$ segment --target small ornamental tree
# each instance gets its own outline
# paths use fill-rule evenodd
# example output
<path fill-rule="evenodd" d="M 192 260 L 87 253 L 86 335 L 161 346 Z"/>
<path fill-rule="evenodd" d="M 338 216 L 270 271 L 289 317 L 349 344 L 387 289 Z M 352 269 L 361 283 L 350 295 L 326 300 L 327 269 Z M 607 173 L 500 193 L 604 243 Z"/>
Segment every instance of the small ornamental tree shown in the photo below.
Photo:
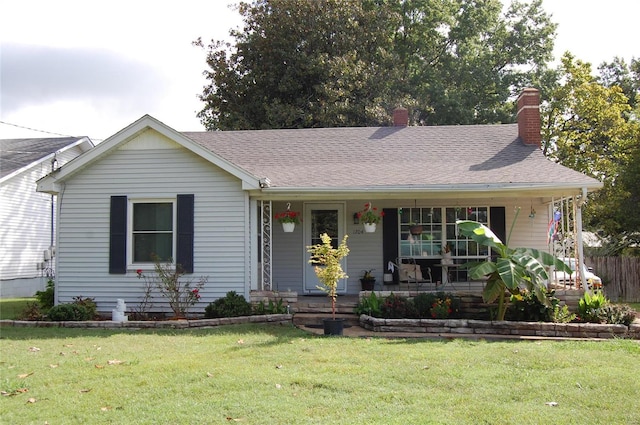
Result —
<path fill-rule="evenodd" d="M 339 280 L 348 277 L 341 267 L 341 260 L 348 255 L 349 251 L 346 242 L 349 235 L 345 235 L 338 248 L 333 248 L 331 241 L 331 237 L 326 233 L 319 235 L 322 243 L 306 247 L 311 256 L 309 262 L 314 265 L 315 272 L 321 284 L 316 287 L 325 293 L 332 299 L 332 319 L 335 319 L 335 312 L 337 293 L 337 288 Z"/>

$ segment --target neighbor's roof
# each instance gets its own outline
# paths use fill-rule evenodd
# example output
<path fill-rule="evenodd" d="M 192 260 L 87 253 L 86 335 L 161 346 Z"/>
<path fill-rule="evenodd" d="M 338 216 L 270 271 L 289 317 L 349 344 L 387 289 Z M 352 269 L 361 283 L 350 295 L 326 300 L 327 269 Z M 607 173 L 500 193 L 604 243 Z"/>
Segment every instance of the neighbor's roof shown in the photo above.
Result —
<path fill-rule="evenodd" d="M 83 141 L 88 141 L 87 137 L 61 137 L 57 138 L 36 138 L 14 139 L 0 139 L 0 179 L 38 162 L 59 151 Z"/>
<path fill-rule="evenodd" d="M 269 178 L 272 188 L 368 188 L 372 190 L 395 187 L 415 187 L 472 185 L 561 186 L 599 188 L 602 183 L 585 175 L 548 160 L 538 147 L 524 145 L 518 137 L 518 128 L 516 124 L 492 125 L 334 128 L 205 132 L 183 132 L 187 137 L 259 178 Z"/>

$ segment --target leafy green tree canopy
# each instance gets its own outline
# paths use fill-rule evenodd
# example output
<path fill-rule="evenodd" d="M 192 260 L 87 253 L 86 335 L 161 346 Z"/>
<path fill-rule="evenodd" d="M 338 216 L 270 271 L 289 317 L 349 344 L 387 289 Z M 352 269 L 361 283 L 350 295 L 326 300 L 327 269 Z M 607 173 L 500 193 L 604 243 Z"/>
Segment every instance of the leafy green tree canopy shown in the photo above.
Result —
<path fill-rule="evenodd" d="M 565 53 L 558 71 L 556 85 L 544 96 L 549 100 L 542 105 L 544 152 L 551 158 L 571 168 L 596 178 L 603 182 L 604 188 L 592 195 L 585 209 L 584 221 L 587 228 L 603 233 L 620 248 L 631 243 L 640 243 L 640 211 L 637 207 L 640 201 L 640 125 L 632 108 L 640 88 L 637 77 L 620 59 L 600 67 L 601 75 L 597 77 L 591 74 L 591 65 L 576 59 L 569 53 Z M 637 67 L 638 62 L 634 60 L 632 64 Z"/>
<path fill-rule="evenodd" d="M 193 43 L 206 49 L 208 69 L 204 73 L 209 82 L 200 97 L 206 106 L 197 115 L 208 130 L 386 125 L 392 109 L 398 106 L 409 107 L 413 124 L 459 124 L 509 122 L 514 120 L 509 98 L 537 79 L 551 57 L 555 28 L 537 0 L 526 4 L 514 2 L 504 14 L 500 0 L 360 0 L 301 1 L 297 0 L 256 0 L 251 3 L 239 3 L 238 10 L 243 18 L 244 29 L 230 31 L 234 44 L 214 40 L 206 46 L 200 39 Z"/>

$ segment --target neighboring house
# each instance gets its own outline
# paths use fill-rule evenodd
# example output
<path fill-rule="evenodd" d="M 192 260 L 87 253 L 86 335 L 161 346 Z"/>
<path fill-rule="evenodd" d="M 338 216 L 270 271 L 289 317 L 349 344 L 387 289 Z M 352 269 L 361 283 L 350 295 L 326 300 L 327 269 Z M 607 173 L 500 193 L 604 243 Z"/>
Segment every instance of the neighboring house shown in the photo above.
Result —
<path fill-rule="evenodd" d="M 450 245 L 454 262 L 486 258 L 489 253 L 456 233 L 455 219 L 482 220 L 504 239 L 518 207 L 523 210 L 514 226 L 510 244 L 547 250 L 548 227 L 556 199 L 583 199 L 586 194 L 601 187 L 600 182 L 546 159 L 540 149 L 539 91 L 529 88 L 519 97 L 518 124 L 416 127 L 407 126 L 407 110 L 394 111 L 395 127 L 376 127 L 206 132 L 178 132 L 146 115 L 82 156 L 38 182 L 38 191 L 62 195 L 58 225 L 57 302 L 71 302 L 74 296 L 94 297 L 100 311 L 110 311 L 120 297 L 133 306 L 142 299 L 144 282 L 136 276 L 138 268 L 151 273 L 150 252 L 174 258 L 196 279 L 206 275 L 209 281 L 201 292 L 203 305 L 234 290 L 248 297 L 252 289 L 294 290 L 301 294 L 317 294 L 315 274 L 308 260 L 307 246 L 317 242 L 320 233 L 327 230 L 337 242 L 347 233 L 350 252 L 344 264 L 349 278 L 339 284 L 341 293 L 358 293 L 362 271 L 371 268 L 380 283 L 390 264 L 406 258 L 432 268 L 435 280 L 441 280 L 442 245 Z M 353 216 L 368 202 L 386 214 L 374 233 L 365 233 Z M 302 213 L 302 223 L 287 234 L 273 217 L 288 207 Z M 422 236 L 410 236 L 409 225 L 413 221 L 423 226 Z M 457 271 L 452 279 L 466 281 L 465 271 Z"/>
<path fill-rule="evenodd" d="M 0 139 L 0 297 L 16 297 L 33 296 L 36 291 L 44 288 L 47 274 L 53 273 L 51 257 L 55 252 L 54 218 L 55 214 L 55 196 L 36 192 L 36 181 L 94 146 L 87 137 L 63 137 L 55 138 Z"/>

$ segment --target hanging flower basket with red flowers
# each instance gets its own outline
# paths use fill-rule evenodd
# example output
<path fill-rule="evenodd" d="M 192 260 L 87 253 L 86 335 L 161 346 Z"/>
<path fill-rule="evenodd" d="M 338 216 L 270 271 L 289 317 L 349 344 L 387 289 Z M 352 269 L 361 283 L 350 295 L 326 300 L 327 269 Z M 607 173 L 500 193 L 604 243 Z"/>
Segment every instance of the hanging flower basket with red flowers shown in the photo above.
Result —
<path fill-rule="evenodd" d="M 292 211 L 290 209 L 290 204 L 287 204 L 287 210 L 279 213 L 275 214 L 274 218 L 280 223 L 282 224 L 284 232 L 293 232 L 295 228 L 295 225 L 300 223 L 300 212 Z"/>
<path fill-rule="evenodd" d="M 366 203 L 363 210 L 357 213 L 358 219 L 363 223 L 365 231 L 368 233 L 375 232 L 377 223 L 379 223 L 384 215 L 384 212 L 376 210 L 378 208 L 373 207 L 371 203 Z"/>

